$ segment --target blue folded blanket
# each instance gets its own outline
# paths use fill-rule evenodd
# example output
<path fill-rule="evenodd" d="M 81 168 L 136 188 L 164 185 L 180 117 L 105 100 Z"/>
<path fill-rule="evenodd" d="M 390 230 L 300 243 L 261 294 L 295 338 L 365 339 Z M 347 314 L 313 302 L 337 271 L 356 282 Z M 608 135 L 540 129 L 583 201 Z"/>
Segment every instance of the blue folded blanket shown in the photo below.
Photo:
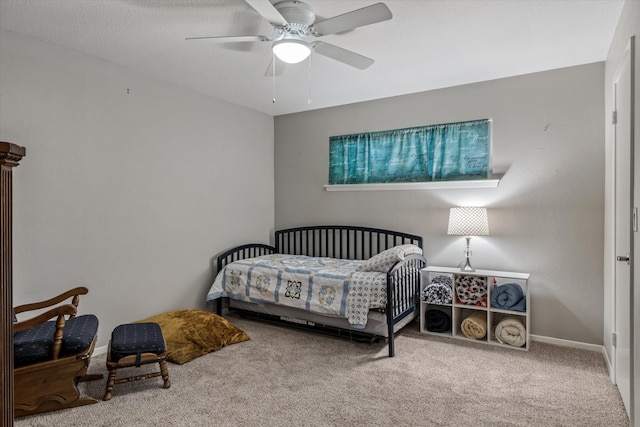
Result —
<path fill-rule="evenodd" d="M 525 312 L 526 310 L 526 298 L 521 286 L 516 283 L 506 283 L 492 289 L 490 301 L 491 303 L 491 307 L 500 309 Z"/>

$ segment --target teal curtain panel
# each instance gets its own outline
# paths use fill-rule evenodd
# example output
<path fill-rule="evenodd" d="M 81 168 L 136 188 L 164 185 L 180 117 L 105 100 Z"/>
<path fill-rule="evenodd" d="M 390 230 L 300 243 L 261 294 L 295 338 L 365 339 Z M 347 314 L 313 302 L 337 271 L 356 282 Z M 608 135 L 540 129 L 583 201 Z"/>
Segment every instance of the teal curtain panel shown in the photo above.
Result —
<path fill-rule="evenodd" d="M 488 179 L 490 169 L 491 119 L 478 120 L 401 129 L 330 137 L 329 185 L 350 184 L 395 183 Z"/>

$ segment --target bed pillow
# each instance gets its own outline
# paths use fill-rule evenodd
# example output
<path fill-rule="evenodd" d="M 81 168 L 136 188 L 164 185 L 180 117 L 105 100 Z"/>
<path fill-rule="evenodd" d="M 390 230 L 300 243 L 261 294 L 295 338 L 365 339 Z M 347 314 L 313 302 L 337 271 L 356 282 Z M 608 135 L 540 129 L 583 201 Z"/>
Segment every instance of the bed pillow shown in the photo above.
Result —
<path fill-rule="evenodd" d="M 198 310 L 176 310 L 147 318 L 137 322 L 154 322 L 159 324 L 166 342 L 168 351 L 168 360 L 178 364 L 183 364 L 212 351 L 220 350 L 223 346 L 249 340 L 249 336 L 245 332 L 233 325 L 224 318 L 208 311 Z"/>
<path fill-rule="evenodd" d="M 422 249 L 416 245 L 410 244 L 406 244 L 393 247 L 373 256 L 367 260 L 359 268 L 360 271 L 371 272 L 381 272 L 386 273 L 396 262 L 404 260 L 405 256 L 409 254 L 422 254 Z"/>

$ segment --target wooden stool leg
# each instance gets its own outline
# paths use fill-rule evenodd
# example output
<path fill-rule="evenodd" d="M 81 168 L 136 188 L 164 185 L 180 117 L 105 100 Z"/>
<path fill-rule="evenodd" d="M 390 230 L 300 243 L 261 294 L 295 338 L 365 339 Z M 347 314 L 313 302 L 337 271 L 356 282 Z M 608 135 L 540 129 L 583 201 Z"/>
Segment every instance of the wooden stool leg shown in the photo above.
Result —
<path fill-rule="evenodd" d="M 114 385 L 116 377 L 117 368 L 110 368 L 109 370 L 109 374 L 106 386 L 105 396 L 104 394 L 103 400 L 106 401 L 110 400 L 112 396 L 112 392 Z"/>
<path fill-rule="evenodd" d="M 161 374 L 164 381 L 164 388 L 170 388 L 171 384 L 169 378 L 168 370 L 166 361 L 167 360 L 163 359 L 159 361 L 159 362 Z"/>

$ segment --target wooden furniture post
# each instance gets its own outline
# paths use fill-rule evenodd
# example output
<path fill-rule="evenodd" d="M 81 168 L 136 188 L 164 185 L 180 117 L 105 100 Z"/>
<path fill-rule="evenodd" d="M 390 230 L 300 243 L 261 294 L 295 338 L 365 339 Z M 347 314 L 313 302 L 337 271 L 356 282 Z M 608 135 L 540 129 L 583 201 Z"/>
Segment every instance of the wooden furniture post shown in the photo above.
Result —
<path fill-rule="evenodd" d="M 25 148 L 8 142 L 0 142 L 0 282 L 1 304 L 0 313 L 1 317 L 0 356 L 0 394 L 2 398 L 2 410 L 0 414 L 0 425 L 9 427 L 13 425 L 14 400 L 13 379 L 14 358 L 13 353 L 13 312 L 12 285 L 12 170 L 26 154 Z"/>

